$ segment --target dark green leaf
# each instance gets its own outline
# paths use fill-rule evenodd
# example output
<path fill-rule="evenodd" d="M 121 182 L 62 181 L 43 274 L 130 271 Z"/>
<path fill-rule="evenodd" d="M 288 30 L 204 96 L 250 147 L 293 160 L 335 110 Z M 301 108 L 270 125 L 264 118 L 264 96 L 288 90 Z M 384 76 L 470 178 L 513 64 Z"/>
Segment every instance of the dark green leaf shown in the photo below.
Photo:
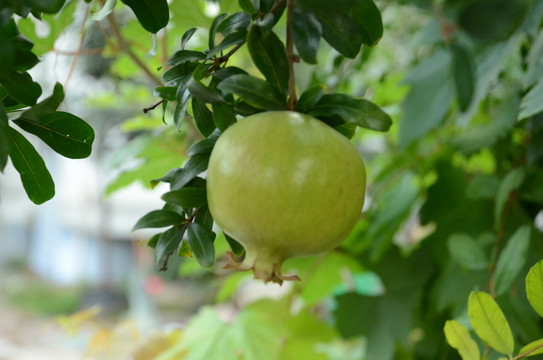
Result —
<path fill-rule="evenodd" d="M 295 8 L 293 16 L 296 20 L 292 24 L 292 36 L 300 57 L 306 62 L 310 64 L 317 64 L 317 53 L 322 30 L 320 24 L 313 14 L 309 13 L 298 8 Z"/>
<path fill-rule="evenodd" d="M 356 133 L 357 125 L 353 123 L 351 123 L 345 122 L 345 123 L 338 125 L 334 126 L 334 129 L 349 139 L 352 139 Z"/>
<path fill-rule="evenodd" d="M 322 27 L 322 35 L 327 43 L 343 55 L 349 58 L 355 58 L 360 51 L 363 40 L 363 33 L 361 32 L 359 27 L 353 19 L 349 17 L 347 13 L 339 10 L 334 10 L 324 11 L 321 9 L 316 9 L 315 15 Z"/>
<path fill-rule="evenodd" d="M 11 71 L 0 71 L 0 82 L 9 95 L 18 101 L 26 105 L 34 105 L 42 92 L 40 85 L 32 80 L 31 76 L 27 72 L 22 73 Z"/>
<path fill-rule="evenodd" d="M 212 231 L 213 225 L 213 218 L 206 203 L 206 206 L 200 207 L 198 210 L 194 219 L 194 222 L 199 224 L 210 231 Z"/>
<path fill-rule="evenodd" d="M 183 34 L 180 45 L 180 50 L 184 50 L 185 47 L 187 43 L 192 37 L 196 31 L 198 29 L 194 27 L 189 29 Z"/>
<path fill-rule="evenodd" d="M 497 296 L 501 295 L 510 290 L 513 283 L 525 264 L 527 259 L 530 241 L 531 229 L 529 225 L 523 225 L 511 236 L 500 255 L 496 266 L 495 281 L 495 290 Z"/>
<path fill-rule="evenodd" d="M 254 6 L 252 0 L 238 0 L 239 5 L 241 9 L 248 13 L 252 15 L 256 15 L 257 13 L 257 11 Z"/>
<path fill-rule="evenodd" d="M 206 54 L 200 51 L 188 50 L 179 50 L 172 55 L 164 64 L 163 66 L 167 66 L 174 67 L 181 64 L 188 62 L 200 61 L 206 59 Z"/>
<path fill-rule="evenodd" d="M 193 97 L 192 102 L 192 108 L 195 122 L 196 126 L 202 135 L 206 138 L 214 131 L 216 127 L 213 121 L 213 115 L 204 102 L 200 101 L 195 97 Z"/>
<path fill-rule="evenodd" d="M 309 110 L 309 114 L 316 117 L 323 116 L 331 116 L 335 115 L 340 117 L 346 121 L 370 129 L 380 131 L 388 131 L 392 123 L 391 118 L 379 107 L 366 99 L 357 98 L 344 94 L 324 94 L 313 108 Z"/>
<path fill-rule="evenodd" d="M 192 72 L 198 67 L 199 63 L 197 62 L 186 62 L 169 69 L 163 74 L 163 80 L 166 86 L 178 86 L 184 83 L 186 84 L 192 75 Z"/>
<path fill-rule="evenodd" d="M 221 81 L 231 76 L 241 74 L 246 74 L 248 73 L 244 70 L 240 68 L 233 66 L 229 66 L 224 68 L 214 71 L 212 75 L 214 80 L 215 79 Z"/>
<path fill-rule="evenodd" d="M 22 50 L 16 47 L 15 49 L 14 56 L 13 69 L 19 71 L 25 71 L 30 69 L 34 67 L 39 61 L 38 57 L 35 54 L 28 50 Z M 14 41 L 14 39 L 11 40 Z"/>
<path fill-rule="evenodd" d="M 497 191 L 494 212 L 495 225 L 497 229 L 500 225 L 502 220 L 502 215 L 507 202 L 509 199 L 511 192 L 519 188 L 523 181 L 525 176 L 525 172 L 524 168 L 513 168 L 507 173 L 501 182 Z"/>
<path fill-rule="evenodd" d="M 184 220 L 182 216 L 178 213 L 174 211 L 170 210 L 163 210 L 155 210 L 148 213 L 139 219 L 132 229 L 134 231 L 145 228 L 158 228 L 181 224 Z"/>
<path fill-rule="evenodd" d="M 237 241 L 225 233 L 224 234 L 225 238 L 227 241 L 231 249 L 235 256 L 240 257 L 245 253 L 245 250 L 243 246 Z"/>
<path fill-rule="evenodd" d="M 286 93 L 288 89 L 289 69 L 288 60 L 286 56 L 285 48 L 282 42 L 274 32 L 264 32 L 260 26 L 253 25 L 249 31 L 247 38 L 247 45 L 252 59 L 254 63 L 267 80 L 281 92 Z"/>
<path fill-rule="evenodd" d="M 221 21 L 216 30 L 218 32 L 226 36 L 235 31 L 239 29 L 246 30 L 251 23 L 251 18 L 249 14 L 245 12 L 237 12 L 227 17 Z"/>
<path fill-rule="evenodd" d="M 381 38 L 383 34 L 383 25 L 380 11 L 372 0 L 362 0 L 353 2 L 353 5 L 351 15 L 354 20 L 360 28 L 363 35 L 363 44 L 370 46 L 375 46 Z"/>
<path fill-rule="evenodd" d="M 169 257 L 173 252 L 177 250 L 183 240 L 183 236 L 187 228 L 187 225 L 177 225 L 167 230 L 161 234 L 156 243 L 155 248 L 155 263 L 158 269 L 163 271 L 167 269 L 167 261 Z"/>
<path fill-rule="evenodd" d="M 30 200 L 36 204 L 41 204 L 51 199 L 55 193 L 55 186 L 52 178 L 42 158 L 30 142 L 23 137 L 20 133 L 10 127 L 8 130 L 8 136 L 11 143 L 9 156 L 15 168 L 19 173 L 24 188 Z"/>
<path fill-rule="evenodd" d="M 457 43 L 451 43 L 451 48 L 453 59 L 452 63 L 453 67 L 454 82 L 458 98 L 459 106 L 461 111 L 466 111 L 468 108 L 472 99 L 474 90 L 474 63 L 467 49 Z"/>
<path fill-rule="evenodd" d="M 173 176 L 176 172 L 182 170 L 179 168 L 174 168 L 170 170 L 165 174 L 165 175 L 160 178 L 154 179 L 151 182 L 151 188 L 154 188 L 159 182 L 163 182 L 170 183 L 173 177 Z"/>
<path fill-rule="evenodd" d="M 251 105 L 245 101 L 237 101 L 234 107 L 234 111 L 238 114 L 239 114 L 245 117 L 264 111 L 263 109 L 259 109 Z"/>
<path fill-rule="evenodd" d="M 310 88 L 303 92 L 298 100 L 297 111 L 302 113 L 306 113 L 315 106 L 324 94 L 325 90 L 325 85 L 317 85 Z"/>
<path fill-rule="evenodd" d="M 232 93 L 239 96 L 248 103 L 256 108 L 268 110 L 281 110 L 286 109 L 286 98 L 280 93 L 278 89 L 261 79 L 248 75 L 241 74 L 232 76 L 222 81 L 218 86 L 219 89 L 223 91 Z"/>
<path fill-rule="evenodd" d="M 59 12 L 63 6 L 66 0 L 26 0 L 27 4 L 33 8 L 33 11 L 37 11 L 47 13 L 53 14 Z"/>
<path fill-rule="evenodd" d="M 247 35 L 247 31 L 243 30 L 239 30 L 226 36 L 219 44 L 211 49 L 207 55 L 206 59 L 210 59 L 216 55 L 229 48 L 233 46 L 241 44 L 245 42 Z"/>
<path fill-rule="evenodd" d="M 216 138 L 206 138 L 208 139 L 204 139 L 193 145 L 187 150 L 187 156 L 193 156 L 199 154 L 210 154 L 216 142 Z"/>
<path fill-rule="evenodd" d="M 165 201 L 182 207 L 186 209 L 193 208 L 198 208 L 207 205 L 206 188 L 194 187 L 184 187 L 180 189 L 168 192 L 163 194 L 161 198 Z"/>
<path fill-rule="evenodd" d="M 196 74 L 197 68 L 187 83 L 187 87 L 193 97 L 200 101 L 204 103 L 221 103 L 225 101 L 219 91 L 211 87 L 206 86 L 200 82 Z"/>
<path fill-rule="evenodd" d="M 198 154 L 191 157 L 185 164 L 182 169 L 177 170 L 172 176 L 170 183 L 171 185 L 171 190 L 176 190 L 180 189 L 193 179 L 199 174 L 206 170 L 209 160 L 209 154 Z"/>
<path fill-rule="evenodd" d="M 2 101 L 0 101 L 0 172 L 4 172 L 3 171 L 7 162 L 10 150 L 11 144 L 8 134 L 9 128 L 7 115 L 6 115 Z"/>
<path fill-rule="evenodd" d="M 183 85 L 180 85 L 177 90 L 177 95 L 176 93 L 177 100 L 177 104 L 174 113 L 173 120 L 176 127 L 179 132 L 183 120 L 185 117 L 187 107 L 191 97 L 190 91 Z"/>
<path fill-rule="evenodd" d="M 543 186 L 540 185 L 543 184 L 543 169 L 538 170 L 528 174 L 521 187 L 519 193 L 520 197 L 525 200 L 531 202 L 536 202 L 543 205 Z"/>
<path fill-rule="evenodd" d="M 208 46 L 210 50 L 214 48 L 215 46 L 215 39 L 217 28 L 221 21 L 229 15 L 227 14 L 219 14 L 213 21 L 210 27 L 208 38 Z"/>
<path fill-rule="evenodd" d="M 121 0 L 132 9 L 141 25 L 148 31 L 152 33 L 156 33 L 167 25 L 169 20 L 169 13 L 167 0 Z"/>
<path fill-rule="evenodd" d="M 25 117 L 25 113 L 18 119 L 14 121 L 21 128 L 37 136 L 59 154 L 69 158 L 78 159 L 87 157 L 91 154 L 94 137 L 94 129 L 84 121 L 76 116 L 65 112 L 57 111 L 43 115 L 38 121 L 33 121 Z M 33 116 L 40 116 L 39 113 L 34 112 Z"/>
<path fill-rule="evenodd" d="M 192 223 L 188 226 L 187 237 L 187 241 L 196 259 L 201 266 L 206 267 L 210 267 L 214 263 L 215 253 L 213 242 L 215 238 L 215 234 L 198 223 Z"/>
<path fill-rule="evenodd" d="M 152 236 L 147 243 L 147 247 L 148 246 L 154 249 L 155 248 L 157 243 L 159 239 L 162 234 L 163 233 L 159 233 Z"/>
<path fill-rule="evenodd" d="M 220 131 L 224 131 L 228 127 L 236 122 L 236 119 L 233 107 L 227 104 L 222 104 L 216 103 L 218 104 L 212 104 L 213 114 L 213 120 L 216 126 Z"/>
<path fill-rule="evenodd" d="M 173 86 L 159 86 L 161 87 L 156 87 L 153 91 L 153 95 L 157 97 L 161 98 L 167 101 L 175 101 L 176 97 L 177 87 Z"/>

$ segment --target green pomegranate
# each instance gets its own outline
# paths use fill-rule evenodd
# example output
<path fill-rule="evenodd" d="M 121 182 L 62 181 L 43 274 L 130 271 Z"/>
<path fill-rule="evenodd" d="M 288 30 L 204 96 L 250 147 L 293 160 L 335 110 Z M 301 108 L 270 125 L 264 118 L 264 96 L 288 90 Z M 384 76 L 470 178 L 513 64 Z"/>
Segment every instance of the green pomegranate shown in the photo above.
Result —
<path fill-rule="evenodd" d="M 293 257 L 324 253 L 337 246 L 349 233 L 359 218 L 364 201 L 366 176 L 363 161 L 355 148 L 348 139 L 324 123 L 308 115 L 287 111 L 274 111 L 261 113 L 244 118 L 227 129 L 219 138 L 211 154 L 207 176 L 207 192 L 209 208 L 214 219 L 224 232 L 239 241 L 245 248 L 245 257 L 242 263 L 236 263 L 232 255 L 230 267 L 245 270 L 253 269 L 256 278 L 280 283 L 284 280 L 297 279 L 297 276 L 281 276 L 281 267 L 284 260 Z"/>

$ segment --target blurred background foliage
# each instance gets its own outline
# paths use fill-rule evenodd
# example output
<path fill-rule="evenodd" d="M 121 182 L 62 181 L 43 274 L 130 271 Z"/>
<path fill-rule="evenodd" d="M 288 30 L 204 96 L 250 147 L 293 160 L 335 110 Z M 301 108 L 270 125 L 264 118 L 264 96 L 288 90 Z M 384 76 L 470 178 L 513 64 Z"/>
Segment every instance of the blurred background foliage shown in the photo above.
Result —
<path fill-rule="evenodd" d="M 253 286 L 250 274 L 228 272 L 221 269 L 227 245 L 222 236 L 216 241 L 217 263 L 210 269 L 201 268 L 192 257 L 171 263 L 167 278 L 190 277 L 216 293 L 215 303 L 201 308 L 183 329 L 142 336 L 126 330 L 125 323 L 97 329 L 88 351 L 96 358 L 106 358 L 113 348 L 124 346 L 114 358 L 169 359 L 457 359 L 459 354 L 446 343 L 443 330 L 446 319 L 455 319 L 469 327 L 467 304 L 471 290 L 489 291 L 506 313 L 519 347 L 543 337 L 543 322 L 528 304 L 523 283 L 529 268 L 543 257 L 543 1 L 434 0 L 375 1 L 383 15 L 384 35 L 377 47 L 364 47 L 355 59 L 346 58 L 321 41 L 316 66 L 297 62 L 295 70 L 299 92 L 324 82 L 330 90 L 366 97 L 385 109 L 394 121 L 390 132 L 382 134 L 359 129 L 353 139 L 368 167 L 368 199 L 361 219 L 346 241 L 336 251 L 323 256 L 288 260 L 285 270 L 297 272 L 303 280 L 267 291 Z M 166 29 L 157 34 L 156 55 L 147 55 L 153 48 L 153 40 L 127 7 L 118 1 L 114 13 L 98 21 L 89 20 L 104 4 L 96 2 L 69 1 L 58 15 L 44 15 L 41 23 L 29 18 L 17 20 L 20 32 L 34 42 L 36 55 L 55 52 L 55 40 L 64 29 L 81 30 L 77 64 L 94 77 L 112 82 L 113 90 L 87 97 L 87 105 L 94 113 L 92 125 L 113 139 L 115 152 L 107 169 L 111 179 L 104 192 L 109 195 L 136 181 L 145 186 L 185 161 L 187 148 L 202 138 L 191 121 L 183 121 L 178 132 L 172 120 L 174 108 L 157 108 L 144 114 L 142 110 L 158 102 L 151 89 L 162 83 L 158 69 L 177 48 L 186 29 L 198 27 L 190 42 L 190 49 L 203 50 L 207 47 L 207 32 L 214 15 L 241 10 L 237 1 L 174 0 L 170 5 L 170 21 Z M 228 62 L 257 75 L 245 47 Z M 498 359 L 500 354 L 487 350 L 488 359 Z M 513 236 L 523 225 L 533 230 Z M 257 300 L 271 291 L 273 299 Z M 39 36 L 45 23 L 48 36 Z"/>

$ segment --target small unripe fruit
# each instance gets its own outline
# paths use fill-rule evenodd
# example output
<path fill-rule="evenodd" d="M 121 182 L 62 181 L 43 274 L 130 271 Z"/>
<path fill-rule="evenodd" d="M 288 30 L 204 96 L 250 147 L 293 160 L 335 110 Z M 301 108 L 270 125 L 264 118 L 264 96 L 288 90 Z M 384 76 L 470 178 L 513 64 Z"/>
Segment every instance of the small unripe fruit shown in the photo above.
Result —
<path fill-rule="evenodd" d="M 244 246 L 246 253 L 243 263 L 230 265 L 241 270 L 253 269 L 256 278 L 280 283 L 285 279 L 296 278 L 281 275 L 281 264 L 290 257 L 312 255 L 327 252 L 338 245 L 350 232 L 359 218 L 364 200 L 366 176 L 363 162 L 356 149 L 347 138 L 321 121 L 307 115 L 288 111 L 274 111 L 256 114 L 243 119 L 231 126 L 219 137 L 210 157 L 207 176 L 207 192 L 209 208 L 214 219 L 224 232 L 238 241 Z"/>

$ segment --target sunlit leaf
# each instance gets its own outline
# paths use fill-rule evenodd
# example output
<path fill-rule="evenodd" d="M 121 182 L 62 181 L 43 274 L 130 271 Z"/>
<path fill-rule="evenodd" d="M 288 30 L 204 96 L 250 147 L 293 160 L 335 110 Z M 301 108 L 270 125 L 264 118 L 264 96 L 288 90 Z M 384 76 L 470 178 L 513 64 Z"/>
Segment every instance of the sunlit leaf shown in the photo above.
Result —
<path fill-rule="evenodd" d="M 451 347 L 455 348 L 459 353 L 462 359 L 463 360 L 480 360 L 480 352 L 479 348 L 477 344 L 471 337 L 467 329 L 462 325 L 455 320 L 450 320 L 445 323 L 444 331 L 447 341 Z"/>
<path fill-rule="evenodd" d="M 533 341 L 526 345 L 519 351 L 519 355 L 524 353 L 526 357 L 538 355 L 543 354 L 543 339 L 538 339 L 540 340 Z"/>
<path fill-rule="evenodd" d="M 537 312 L 540 317 L 543 317 L 543 259 L 533 266 L 532 266 L 526 278 L 526 289 L 527 297 L 533 309 Z"/>
<path fill-rule="evenodd" d="M 498 352 L 511 356 L 514 349 L 514 339 L 508 322 L 499 306 L 489 294 L 484 292 L 471 292 L 468 303 L 468 311 L 472 326 L 479 337 L 486 343 Z"/>

